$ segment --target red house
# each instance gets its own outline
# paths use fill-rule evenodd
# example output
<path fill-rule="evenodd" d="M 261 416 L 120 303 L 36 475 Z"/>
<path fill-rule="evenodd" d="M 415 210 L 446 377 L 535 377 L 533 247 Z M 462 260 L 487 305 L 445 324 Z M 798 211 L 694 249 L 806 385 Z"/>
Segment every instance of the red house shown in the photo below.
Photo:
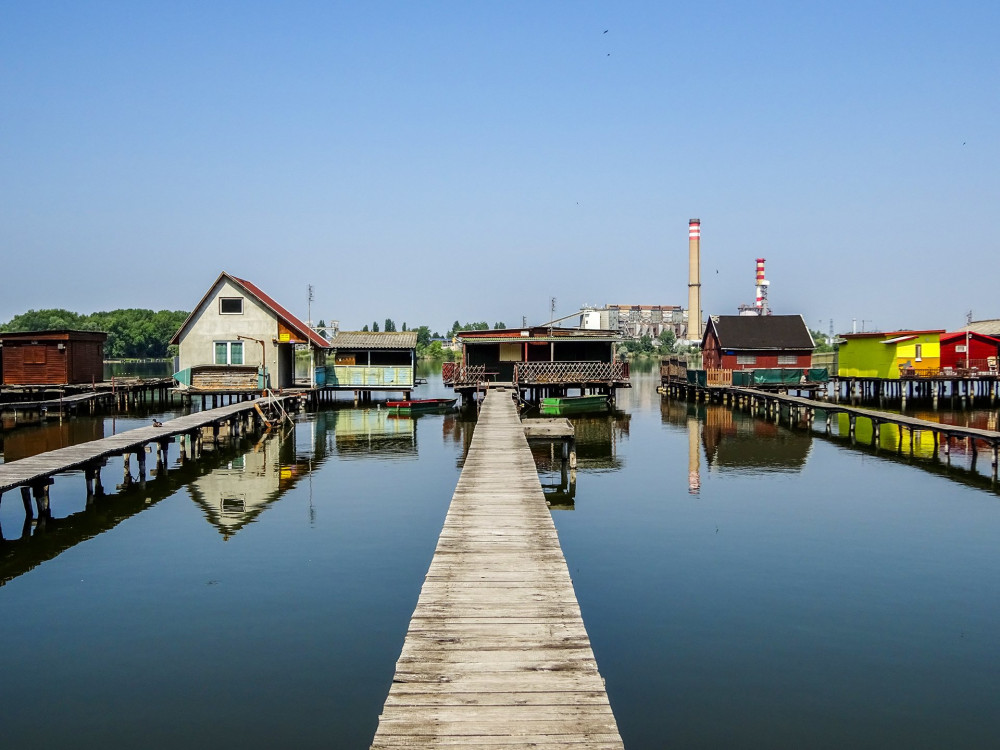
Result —
<path fill-rule="evenodd" d="M 959 331 L 940 335 L 940 365 L 943 370 L 976 369 L 980 371 L 988 371 L 997 372 L 1000 353 L 1000 339 L 971 331 Z"/>
<path fill-rule="evenodd" d="M 783 368 L 810 368 L 815 343 L 801 315 L 731 315 L 710 317 L 702 341 L 703 365 L 705 369 L 726 369 L 733 370 Z"/>
<path fill-rule="evenodd" d="M 0 346 L 3 350 L 2 365 L 2 382 L 6 385 L 58 385 L 103 382 L 103 346 L 108 334 L 104 332 L 65 330 L 49 331 L 13 332 L 0 334 Z"/>

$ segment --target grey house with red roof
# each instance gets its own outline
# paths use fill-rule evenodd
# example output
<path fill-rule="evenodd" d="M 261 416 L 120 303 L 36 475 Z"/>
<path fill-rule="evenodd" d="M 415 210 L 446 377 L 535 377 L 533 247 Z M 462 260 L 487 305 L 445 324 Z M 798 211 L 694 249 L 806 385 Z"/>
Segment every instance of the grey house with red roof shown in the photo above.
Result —
<path fill-rule="evenodd" d="M 295 385 L 295 349 L 300 344 L 311 351 L 312 369 L 324 366 L 329 343 L 311 328 L 251 282 L 222 272 L 185 321 L 169 343 L 179 345 L 179 371 L 174 375 L 178 382 L 198 392 L 234 393 L 255 391 L 263 388 L 282 389 Z"/>

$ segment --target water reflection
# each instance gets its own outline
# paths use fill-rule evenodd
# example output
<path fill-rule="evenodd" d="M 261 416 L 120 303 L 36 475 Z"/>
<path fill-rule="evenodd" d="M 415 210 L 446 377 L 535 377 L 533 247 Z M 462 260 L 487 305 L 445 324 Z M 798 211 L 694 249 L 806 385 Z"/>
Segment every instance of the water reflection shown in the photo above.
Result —
<path fill-rule="evenodd" d="M 296 458 L 294 428 L 286 427 L 276 433 L 266 435 L 254 444 L 252 448 L 229 458 L 223 465 L 191 482 L 188 488 L 191 498 L 202 510 L 206 518 L 220 533 L 226 541 L 245 526 L 257 520 L 258 516 L 314 467 L 312 461 Z M 315 430 L 318 425 L 314 422 L 302 424 L 301 428 Z"/>
<path fill-rule="evenodd" d="M 575 430 L 575 446 L 577 465 L 575 469 L 569 466 L 568 453 L 562 440 L 530 440 L 529 446 L 536 465 L 544 494 L 551 510 L 571 510 L 575 507 L 577 484 L 577 471 L 592 473 L 619 471 L 624 466 L 623 461 L 619 454 L 619 444 L 629 436 L 630 414 L 617 411 L 599 416 L 582 415 L 570 418 Z"/>
<path fill-rule="evenodd" d="M 245 448 L 245 443 L 222 443 L 199 461 L 179 462 L 170 472 L 160 472 L 156 478 L 141 485 L 137 483 L 119 492 L 87 498 L 83 509 L 61 517 L 57 515 L 64 499 L 53 500 L 56 513 L 48 512 L 33 518 L 25 516 L 17 537 L 13 535 L 9 521 L 6 530 L 0 528 L 0 586 L 81 543 L 112 529 L 124 521 L 155 505 L 175 493 L 186 484 L 199 481 L 199 477 L 211 474 L 219 465 L 238 460 Z M 57 479 L 60 485 L 78 489 L 81 496 L 86 493 L 80 472 L 66 472 Z M 11 492 L 9 504 L 16 495 Z"/>
<path fill-rule="evenodd" d="M 811 450 L 812 436 L 809 432 L 795 432 L 770 422 L 721 405 L 662 399 L 660 405 L 661 423 L 684 428 L 688 438 L 688 489 L 691 494 L 700 493 L 702 448 L 708 471 L 733 472 L 752 475 L 778 473 L 800 473 L 806 465 Z"/>
<path fill-rule="evenodd" d="M 385 458 L 415 458 L 417 454 L 416 426 L 420 417 L 416 415 L 404 415 L 393 413 L 386 409 L 372 407 L 368 408 L 336 408 L 327 412 L 328 422 L 332 419 L 336 450 L 340 457 L 363 459 L 373 456 Z"/>

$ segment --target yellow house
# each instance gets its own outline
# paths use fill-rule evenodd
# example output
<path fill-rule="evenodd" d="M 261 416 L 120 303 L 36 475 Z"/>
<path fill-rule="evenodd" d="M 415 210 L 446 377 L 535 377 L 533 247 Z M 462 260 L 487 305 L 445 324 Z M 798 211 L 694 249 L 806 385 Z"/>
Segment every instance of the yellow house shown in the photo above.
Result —
<path fill-rule="evenodd" d="M 838 375 L 842 377 L 865 377 L 897 379 L 903 376 L 923 376 L 936 375 L 940 369 L 940 335 L 946 332 L 942 329 L 921 331 L 897 331 L 889 333 L 870 333 L 844 334 L 839 349 Z"/>

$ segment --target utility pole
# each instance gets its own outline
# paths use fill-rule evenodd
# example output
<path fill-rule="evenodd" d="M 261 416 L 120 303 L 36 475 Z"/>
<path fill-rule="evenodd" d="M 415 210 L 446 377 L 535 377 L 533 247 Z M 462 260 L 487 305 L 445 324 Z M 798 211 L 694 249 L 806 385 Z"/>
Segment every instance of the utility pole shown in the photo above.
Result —
<path fill-rule="evenodd" d="M 314 290 L 312 284 L 307 284 L 308 295 L 307 318 L 309 327 L 312 328 L 313 324 L 311 317 L 311 305 L 314 299 Z"/>

